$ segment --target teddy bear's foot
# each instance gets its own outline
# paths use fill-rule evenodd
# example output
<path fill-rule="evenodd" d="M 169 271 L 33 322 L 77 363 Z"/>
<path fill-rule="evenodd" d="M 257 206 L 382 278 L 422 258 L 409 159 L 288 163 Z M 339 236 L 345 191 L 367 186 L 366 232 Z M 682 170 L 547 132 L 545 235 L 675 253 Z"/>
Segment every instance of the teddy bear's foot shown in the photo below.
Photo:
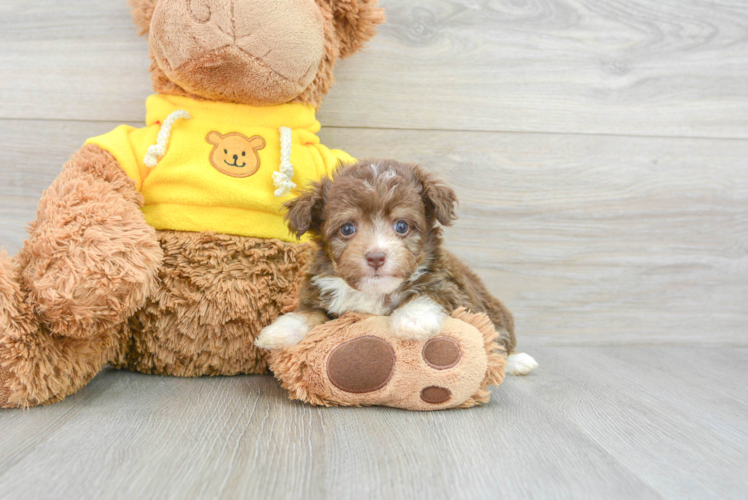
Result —
<path fill-rule="evenodd" d="M 59 401 L 83 388 L 101 369 L 123 342 L 123 327 L 105 332 L 91 339 L 79 339 L 54 336 L 41 329 L 31 334 L 27 334 L 20 337 L 4 336 L 0 333 L 0 408 L 26 408 L 54 403 Z"/>
<path fill-rule="evenodd" d="M 392 334 L 387 317 L 367 316 L 350 313 L 339 319 L 317 327 L 298 345 L 270 353 L 270 367 L 293 398 L 317 405 L 334 406 L 388 406 L 414 410 L 431 410 L 473 406 L 488 402 L 490 394 L 486 387 L 500 384 L 504 377 L 505 353 L 496 341 L 498 336 L 487 315 L 467 313 L 463 308 L 446 319 L 439 335 L 427 341 L 404 340 Z"/>
<path fill-rule="evenodd" d="M 4 253 L 0 253 L 0 408 L 23 408 L 56 402 L 80 389 L 98 372 L 122 340 L 125 324 L 100 332 L 93 331 L 87 339 L 54 335 L 40 320 L 21 285 L 21 269 L 16 260 L 8 259 Z"/>

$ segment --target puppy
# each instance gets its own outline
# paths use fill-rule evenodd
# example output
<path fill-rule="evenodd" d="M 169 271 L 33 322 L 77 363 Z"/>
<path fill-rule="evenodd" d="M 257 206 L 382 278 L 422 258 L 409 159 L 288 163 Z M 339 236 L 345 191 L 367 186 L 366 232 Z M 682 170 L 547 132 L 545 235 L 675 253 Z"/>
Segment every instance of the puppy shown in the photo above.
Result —
<path fill-rule="evenodd" d="M 401 338 L 424 341 L 439 334 L 444 320 L 454 309 L 465 307 L 474 312 L 485 312 L 492 321 L 509 356 L 507 373 L 527 374 L 538 365 L 533 358 L 525 354 L 512 354 L 516 343 L 512 315 L 502 303 L 490 294 L 480 279 L 462 262 L 442 247 L 442 231 L 438 224 L 449 227 L 455 219 L 456 194 L 449 186 L 420 167 L 387 160 L 364 161 L 342 168 L 331 178 L 324 178 L 300 196 L 287 204 L 286 220 L 290 230 L 298 236 L 310 232 L 318 247 L 315 259 L 302 286 L 300 304 L 295 312 L 282 316 L 262 331 L 256 342 L 259 347 L 269 349 L 288 347 L 301 341 L 313 327 L 338 317 L 348 311 L 389 316 L 392 332 Z"/>

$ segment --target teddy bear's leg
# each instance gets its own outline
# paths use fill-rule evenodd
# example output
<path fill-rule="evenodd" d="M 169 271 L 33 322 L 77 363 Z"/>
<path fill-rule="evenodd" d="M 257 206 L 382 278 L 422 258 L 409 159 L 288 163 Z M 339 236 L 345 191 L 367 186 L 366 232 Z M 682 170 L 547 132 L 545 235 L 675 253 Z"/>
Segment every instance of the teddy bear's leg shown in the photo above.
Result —
<path fill-rule="evenodd" d="M 36 221 L 30 225 L 29 237 L 19 254 L 12 261 L 0 256 L 0 406 L 29 406 L 58 400 L 78 389 L 97 372 L 120 335 L 121 325 L 142 305 L 155 288 L 162 254 L 153 229 L 146 222 L 140 210 L 142 197 L 111 155 L 97 146 L 87 145 L 74 155 L 40 201 Z"/>
<path fill-rule="evenodd" d="M 317 405 L 363 406 L 374 405 L 389 406 L 413 410 L 432 410 L 472 406 L 488 402 L 490 395 L 488 386 L 500 384 L 503 379 L 506 360 L 505 351 L 498 341 L 498 336 L 489 317 L 484 314 L 473 314 L 461 309 L 445 320 L 439 335 L 427 341 L 405 340 L 392 334 L 387 317 L 365 316 L 350 313 L 339 319 L 317 327 L 298 345 L 270 353 L 270 367 L 293 398 Z"/>
<path fill-rule="evenodd" d="M 54 335 L 39 322 L 28 302 L 24 300 L 24 293 L 19 284 L 20 266 L 0 254 L 0 408 L 28 407 L 58 401 L 82 388 L 101 368 L 103 364 L 124 341 L 125 325 L 100 332 L 86 338 L 79 338 Z"/>
<path fill-rule="evenodd" d="M 24 408 L 57 402 L 83 388 L 102 368 L 121 339 L 117 330 L 102 333 L 93 338 L 85 339 L 51 336 L 42 331 L 20 338 L 8 336 L 0 339 L 0 357 L 4 358 L 4 366 L 0 367 L 0 408 Z"/>

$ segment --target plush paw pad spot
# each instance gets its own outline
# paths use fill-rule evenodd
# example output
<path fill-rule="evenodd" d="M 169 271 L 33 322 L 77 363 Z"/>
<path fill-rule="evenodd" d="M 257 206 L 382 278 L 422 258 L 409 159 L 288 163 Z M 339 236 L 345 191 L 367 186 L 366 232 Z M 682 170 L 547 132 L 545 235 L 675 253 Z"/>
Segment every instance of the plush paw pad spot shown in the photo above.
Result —
<path fill-rule="evenodd" d="M 375 391 L 385 386 L 389 381 L 393 373 L 395 365 L 395 354 L 393 348 L 385 341 L 378 337 L 370 336 L 364 336 L 340 344 L 330 353 L 327 363 L 327 375 L 332 384 L 341 390 L 351 393 L 366 393 Z"/>
<path fill-rule="evenodd" d="M 421 392 L 421 398 L 424 402 L 432 404 L 440 404 L 445 402 L 449 400 L 451 396 L 451 391 L 448 389 L 436 386 L 431 386 L 424 388 Z"/>
<path fill-rule="evenodd" d="M 423 347 L 422 355 L 426 363 L 431 367 L 437 370 L 444 370 L 454 367 L 459 361 L 461 357 L 461 351 L 457 342 L 449 338 L 442 337 L 430 340 Z"/>

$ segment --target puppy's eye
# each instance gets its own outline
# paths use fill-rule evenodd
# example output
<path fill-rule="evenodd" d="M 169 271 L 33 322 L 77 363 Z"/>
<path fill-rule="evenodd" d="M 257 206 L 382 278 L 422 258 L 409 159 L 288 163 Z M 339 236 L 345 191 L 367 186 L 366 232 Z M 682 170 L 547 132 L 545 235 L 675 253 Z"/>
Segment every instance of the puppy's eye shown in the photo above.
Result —
<path fill-rule="evenodd" d="M 408 223 L 404 221 L 400 220 L 395 223 L 394 228 L 395 232 L 399 234 L 404 235 L 408 233 L 410 229 L 410 227 Z"/>
<path fill-rule="evenodd" d="M 246 152 L 244 150 L 242 153 L 242 156 L 246 156 Z"/>
<path fill-rule="evenodd" d="M 224 153 L 227 154 L 228 154 L 228 153 L 227 149 L 224 149 Z"/>
<path fill-rule="evenodd" d="M 349 236 L 353 235 L 356 231 L 356 229 L 354 225 L 350 223 L 347 223 L 341 227 L 340 232 L 343 236 Z"/>

